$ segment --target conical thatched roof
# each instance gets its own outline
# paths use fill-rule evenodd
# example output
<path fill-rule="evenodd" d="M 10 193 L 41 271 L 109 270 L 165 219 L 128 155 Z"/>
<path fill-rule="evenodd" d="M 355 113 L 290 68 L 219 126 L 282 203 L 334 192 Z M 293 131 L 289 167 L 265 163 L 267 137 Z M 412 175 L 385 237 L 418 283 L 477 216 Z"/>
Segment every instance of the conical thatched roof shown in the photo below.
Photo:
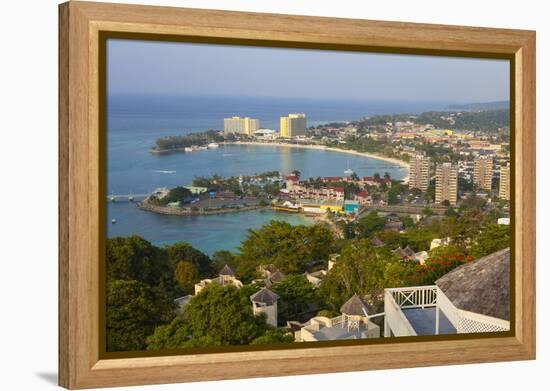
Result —
<path fill-rule="evenodd" d="M 343 314 L 355 316 L 367 316 L 367 308 L 365 304 L 360 297 L 355 293 L 346 303 L 344 303 L 340 309 L 341 313 Z"/>
<path fill-rule="evenodd" d="M 375 247 L 380 247 L 384 246 L 384 242 L 383 242 L 376 236 L 371 239 L 371 244 Z"/>
<path fill-rule="evenodd" d="M 235 276 L 235 272 L 226 264 L 219 273 L 219 275 Z"/>
<path fill-rule="evenodd" d="M 272 274 L 269 278 L 273 284 L 274 283 L 281 282 L 286 276 L 280 271 L 276 271 L 276 272 Z"/>
<path fill-rule="evenodd" d="M 413 250 L 408 246 L 406 246 L 403 250 L 406 255 L 410 257 L 414 256 L 415 255 L 415 251 Z"/>
<path fill-rule="evenodd" d="M 510 249 L 508 248 L 488 255 L 470 263 L 459 266 L 439 279 L 435 283 L 456 307 L 460 309 L 506 320 L 510 320 Z"/>
<path fill-rule="evenodd" d="M 251 302 L 262 303 L 267 305 L 271 305 L 276 302 L 279 298 L 279 296 L 275 293 L 267 288 L 262 288 L 261 290 L 250 296 Z"/>

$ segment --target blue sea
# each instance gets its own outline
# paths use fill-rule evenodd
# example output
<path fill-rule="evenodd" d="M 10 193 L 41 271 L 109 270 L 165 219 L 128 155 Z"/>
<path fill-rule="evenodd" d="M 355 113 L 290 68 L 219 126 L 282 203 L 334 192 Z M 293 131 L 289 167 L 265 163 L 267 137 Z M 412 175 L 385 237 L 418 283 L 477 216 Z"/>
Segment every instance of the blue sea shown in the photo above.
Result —
<path fill-rule="evenodd" d="M 148 153 L 157 138 L 215 129 L 223 130 L 223 118 L 236 115 L 259 118 L 261 127 L 277 130 L 280 116 L 293 112 L 306 112 L 308 126 L 339 121 L 350 121 L 377 114 L 408 113 L 445 109 L 448 104 L 424 102 L 383 102 L 268 98 L 164 96 L 118 96 L 109 96 L 107 106 L 107 194 L 131 194 L 149 193 L 159 187 L 174 187 L 180 185 L 190 185 L 194 177 L 216 174 L 225 175 L 247 175 L 274 170 L 287 173 L 298 168 L 304 177 L 341 176 L 348 165 L 361 176 L 387 172 L 396 178 L 404 177 L 404 170 L 384 161 L 335 152 L 268 146 L 246 146 L 228 145 L 212 150 L 189 153 L 157 154 Z M 107 203 L 107 237 L 139 235 L 157 245 L 185 241 L 208 254 L 224 249 L 235 250 L 251 228 L 258 228 L 272 219 L 285 220 L 292 224 L 312 224 L 311 220 L 305 217 L 268 211 L 252 211 L 233 214 L 191 217 L 159 215 L 138 209 L 135 204 L 127 202 Z M 111 219 L 116 219 L 117 224 L 111 224 Z"/>

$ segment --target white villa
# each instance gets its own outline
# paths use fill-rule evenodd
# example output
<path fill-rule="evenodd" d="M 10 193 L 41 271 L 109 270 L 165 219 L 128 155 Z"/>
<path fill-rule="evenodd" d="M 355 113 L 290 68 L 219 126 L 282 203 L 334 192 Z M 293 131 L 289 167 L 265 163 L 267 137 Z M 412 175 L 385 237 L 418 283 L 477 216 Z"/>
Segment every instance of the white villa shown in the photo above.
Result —
<path fill-rule="evenodd" d="M 318 316 L 311 319 L 299 330 L 295 332 L 295 342 L 302 342 L 336 340 L 360 339 L 367 338 L 380 338 L 380 327 L 372 322 L 368 314 L 366 306 L 359 296 L 354 295 L 340 308 L 341 315 L 333 318 Z"/>
<path fill-rule="evenodd" d="M 433 286 L 425 286 L 385 289 L 384 298 L 384 308 L 385 318 L 384 337 L 471 333 L 508 331 L 510 327 L 510 249 L 507 248 L 458 267 L 437 280 Z"/>
<path fill-rule="evenodd" d="M 235 274 L 233 270 L 226 264 L 219 273 L 219 277 L 212 279 L 204 279 L 199 282 L 195 285 L 195 295 L 197 294 L 209 284 L 212 283 L 217 283 L 221 285 L 233 285 L 238 288 L 241 288 L 243 285 L 241 281 L 237 279 Z"/>
<path fill-rule="evenodd" d="M 264 312 L 267 316 L 266 323 L 274 327 L 277 327 L 278 318 L 277 317 L 277 303 L 279 296 L 268 288 L 262 288 L 262 289 L 249 297 L 252 303 L 253 312 L 254 316 Z"/>

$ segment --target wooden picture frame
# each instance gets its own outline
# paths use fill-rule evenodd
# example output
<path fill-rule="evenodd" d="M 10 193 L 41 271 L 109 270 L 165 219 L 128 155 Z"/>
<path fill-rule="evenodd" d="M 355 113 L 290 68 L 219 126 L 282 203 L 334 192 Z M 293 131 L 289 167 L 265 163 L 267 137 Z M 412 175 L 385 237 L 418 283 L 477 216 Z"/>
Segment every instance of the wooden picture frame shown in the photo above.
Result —
<path fill-rule="evenodd" d="M 59 358 L 59 384 L 69 389 L 306 374 L 533 359 L 535 354 L 535 32 L 531 31 L 268 14 L 81 2 L 71 2 L 59 5 Z M 510 91 L 513 104 L 511 114 L 515 151 L 515 170 L 512 181 L 515 197 L 513 212 L 515 242 L 512 249 L 515 260 L 513 272 L 515 317 L 511 322 L 513 329 L 509 336 L 496 338 L 454 339 L 433 341 L 405 340 L 391 343 L 257 351 L 252 354 L 243 351 L 182 355 L 105 358 L 101 353 L 101 314 L 99 300 L 104 284 L 100 278 L 100 206 L 102 185 L 99 179 L 105 167 L 100 155 L 100 123 L 102 119 L 99 80 L 100 37 L 103 32 L 157 35 L 176 40 L 193 36 L 195 40 L 261 43 L 266 46 L 327 48 L 326 49 L 511 59 L 512 68 Z"/>

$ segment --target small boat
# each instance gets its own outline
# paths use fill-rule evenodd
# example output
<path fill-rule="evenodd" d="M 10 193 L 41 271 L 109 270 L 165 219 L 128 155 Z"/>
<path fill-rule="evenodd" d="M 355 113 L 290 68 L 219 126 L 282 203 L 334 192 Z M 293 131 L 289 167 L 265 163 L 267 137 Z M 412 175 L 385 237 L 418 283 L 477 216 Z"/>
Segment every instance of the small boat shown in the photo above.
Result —
<path fill-rule="evenodd" d="M 214 142 L 213 143 L 209 143 L 207 147 L 211 149 L 214 149 L 219 147 L 219 144 Z"/>
<path fill-rule="evenodd" d="M 112 219 L 111 222 L 112 224 L 116 224 L 117 220 L 116 219 Z"/>
<path fill-rule="evenodd" d="M 131 194 L 128 198 L 129 202 L 133 202 L 134 200 L 134 198 Z"/>
<path fill-rule="evenodd" d="M 185 147 L 184 150 L 186 152 L 192 152 L 194 151 L 193 147 Z"/>
<path fill-rule="evenodd" d="M 347 163 L 347 168 L 344 172 L 344 174 L 349 175 L 353 174 L 354 172 L 349 166 L 349 159 Z"/>

